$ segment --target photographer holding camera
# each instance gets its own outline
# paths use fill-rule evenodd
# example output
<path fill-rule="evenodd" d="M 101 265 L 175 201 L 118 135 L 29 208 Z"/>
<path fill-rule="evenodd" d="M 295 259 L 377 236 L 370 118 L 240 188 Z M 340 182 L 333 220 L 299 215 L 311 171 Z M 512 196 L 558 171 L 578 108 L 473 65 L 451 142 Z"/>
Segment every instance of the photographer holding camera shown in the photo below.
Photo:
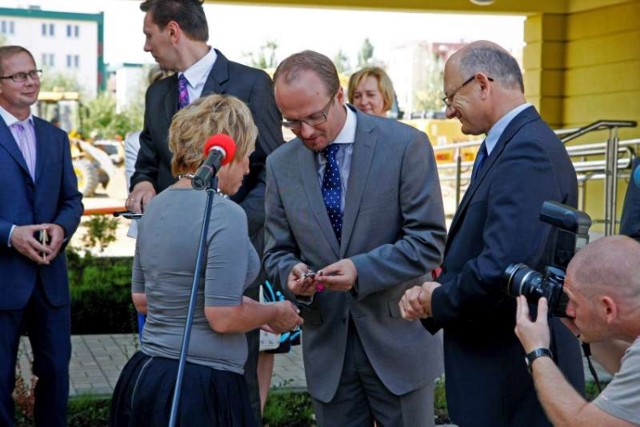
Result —
<path fill-rule="evenodd" d="M 593 402 L 587 402 L 566 380 L 552 359 L 549 355 L 548 301 L 544 298 L 539 299 L 536 321 L 531 321 L 527 302 L 524 296 L 518 296 L 515 332 L 526 352 L 538 397 L 547 415 L 555 426 L 606 426 L 610 427 L 640 425 L 640 244 L 625 236 L 608 236 L 589 244 L 575 255 L 568 266 L 563 289 L 568 299 L 565 324 L 584 342 L 591 344 L 593 355 L 607 370 L 615 374 L 610 384 Z"/>

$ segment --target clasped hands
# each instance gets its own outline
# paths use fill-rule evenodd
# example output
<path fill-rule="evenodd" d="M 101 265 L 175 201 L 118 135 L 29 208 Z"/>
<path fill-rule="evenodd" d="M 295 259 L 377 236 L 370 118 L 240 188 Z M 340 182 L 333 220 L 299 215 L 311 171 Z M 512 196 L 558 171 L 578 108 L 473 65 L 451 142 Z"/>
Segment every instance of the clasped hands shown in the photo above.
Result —
<path fill-rule="evenodd" d="M 399 303 L 400 312 L 403 319 L 408 320 L 415 320 L 430 317 L 432 314 L 432 292 L 441 285 L 436 282 L 424 282 L 422 285 L 413 287 L 406 290 Z"/>
<path fill-rule="evenodd" d="M 15 226 L 11 235 L 11 246 L 23 255 L 37 264 L 48 265 L 58 254 L 64 240 L 64 230 L 59 224 L 45 223 L 35 225 Z M 49 244 L 43 244 L 36 238 L 36 234 L 46 230 L 49 237 Z"/>
<path fill-rule="evenodd" d="M 355 285 L 357 278 L 357 270 L 353 262 L 349 259 L 342 259 L 319 270 L 315 275 L 305 276 L 305 273 L 312 272 L 305 263 L 300 262 L 293 267 L 287 279 L 287 286 L 296 296 L 311 297 L 317 293 L 325 290 L 329 290 L 343 292 L 350 291 Z"/>

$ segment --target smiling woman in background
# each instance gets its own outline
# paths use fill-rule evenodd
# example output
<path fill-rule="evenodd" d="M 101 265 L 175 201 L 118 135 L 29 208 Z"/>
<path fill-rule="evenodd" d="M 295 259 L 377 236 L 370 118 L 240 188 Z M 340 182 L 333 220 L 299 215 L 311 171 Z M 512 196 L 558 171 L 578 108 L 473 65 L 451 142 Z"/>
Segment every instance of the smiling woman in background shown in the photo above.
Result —
<path fill-rule="evenodd" d="M 385 71 L 379 67 L 366 67 L 352 74 L 349 80 L 348 91 L 348 98 L 349 102 L 360 110 L 366 113 L 382 117 L 387 117 L 387 112 L 391 109 L 394 98 L 394 91 L 392 83 Z"/>

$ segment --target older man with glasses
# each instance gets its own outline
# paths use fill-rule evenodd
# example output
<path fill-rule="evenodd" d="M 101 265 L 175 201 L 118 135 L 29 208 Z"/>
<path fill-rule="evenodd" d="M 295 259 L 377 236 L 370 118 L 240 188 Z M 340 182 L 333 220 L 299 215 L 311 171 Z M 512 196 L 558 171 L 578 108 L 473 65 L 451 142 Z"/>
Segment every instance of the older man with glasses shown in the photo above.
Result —
<path fill-rule="evenodd" d="M 31 114 L 30 108 L 37 101 L 42 71 L 37 69 L 33 57 L 29 51 L 19 46 L 2 46 L 0 50 L 0 278 L 0 422 L 2 426 L 14 425 L 14 407 L 12 395 L 15 384 L 15 369 L 20 335 L 26 330 L 34 355 L 33 372 L 38 378 L 35 391 L 35 425 L 40 426 L 66 426 L 67 401 L 69 388 L 68 369 L 71 354 L 69 289 L 64 247 L 78 226 L 83 209 L 71 160 L 70 145 L 65 132 Z"/>
<path fill-rule="evenodd" d="M 445 65 L 444 86 L 448 118 L 458 118 L 465 134 L 486 135 L 475 164 L 471 183 L 450 225 L 441 277 L 407 291 L 400 306 L 404 317 L 410 320 L 421 319 L 428 330 L 434 332 L 444 328 L 445 372 L 448 409 L 453 422 L 461 426 L 496 427 L 551 426 L 536 396 L 532 381 L 525 364 L 525 354 L 514 333 L 516 302 L 503 292 L 503 273 L 509 264 L 521 262 L 539 270 L 550 264 L 557 233 L 538 219 L 543 201 L 551 200 L 575 206 L 577 202 L 577 184 L 576 175 L 564 146 L 531 104 L 526 102 L 521 71 L 515 59 L 501 47 L 493 43 L 478 41 L 465 46 L 451 56 Z M 558 319 L 552 319 L 552 351 L 558 364 L 577 390 L 585 388 L 578 342 Z"/>
<path fill-rule="evenodd" d="M 303 319 L 303 350 L 307 383 L 319 426 L 373 426 L 433 426 L 433 381 L 442 371 L 440 337 L 433 337 L 417 323 L 405 322 L 399 315 L 398 301 L 406 289 L 423 281 L 426 275 L 439 264 L 445 240 L 445 223 L 437 169 L 432 149 L 425 134 L 398 122 L 362 113 L 346 103 L 334 64 L 325 56 L 309 50 L 290 56 L 280 64 L 274 75 L 276 102 L 284 118 L 283 124 L 298 136 L 274 152 L 267 160 L 265 269 L 270 279 L 298 301 Z"/>

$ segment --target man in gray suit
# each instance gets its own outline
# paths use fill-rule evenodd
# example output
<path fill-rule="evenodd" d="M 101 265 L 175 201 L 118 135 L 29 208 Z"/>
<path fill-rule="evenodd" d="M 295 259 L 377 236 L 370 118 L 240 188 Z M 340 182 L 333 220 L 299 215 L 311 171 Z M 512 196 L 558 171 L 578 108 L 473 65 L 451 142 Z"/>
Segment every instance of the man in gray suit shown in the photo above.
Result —
<path fill-rule="evenodd" d="M 372 426 L 374 421 L 383 426 L 433 426 L 433 381 L 442 371 L 441 345 L 438 337 L 432 337 L 416 324 L 402 321 L 397 304 L 405 290 L 422 280 L 441 260 L 446 232 L 438 175 L 432 149 L 425 134 L 398 122 L 361 113 L 346 105 L 335 67 L 326 56 L 309 50 L 290 56 L 280 64 L 274 76 L 276 102 L 285 119 L 283 124 L 294 132 L 297 138 L 276 150 L 267 160 L 266 225 L 264 266 L 268 276 L 298 301 L 304 321 L 303 352 L 307 383 L 319 426 Z"/>

